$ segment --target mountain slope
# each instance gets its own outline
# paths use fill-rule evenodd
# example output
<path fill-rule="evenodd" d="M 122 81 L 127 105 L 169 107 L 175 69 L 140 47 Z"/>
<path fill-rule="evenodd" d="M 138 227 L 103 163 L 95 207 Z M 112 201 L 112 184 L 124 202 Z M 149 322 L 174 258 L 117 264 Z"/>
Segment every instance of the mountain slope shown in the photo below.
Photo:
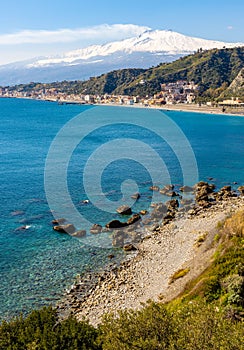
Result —
<path fill-rule="evenodd" d="M 232 82 L 229 87 L 225 90 L 221 96 L 222 97 L 236 97 L 243 98 L 244 96 L 244 68 L 242 68 L 239 73 L 236 77 Z"/>
<path fill-rule="evenodd" d="M 161 64 L 157 67 L 149 69 L 135 80 L 129 84 L 123 84 L 122 86 L 118 86 L 114 93 L 130 94 L 133 95 L 141 94 L 145 95 L 152 94 L 156 91 L 160 91 L 160 83 L 174 82 L 178 80 L 185 80 L 189 81 L 193 80 L 200 88 L 200 94 L 211 97 L 215 89 L 226 88 L 233 81 L 244 66 L 244 47 L 218 50 L 216 49 L 203 52 L 201 51 L 195 54 L 184 57 L 174 62 L 166 64 Z M 145 80 L 145 84 L 141 86 L 140 81 Z"/>
<path fill-rule="evenodd" d="M 180 57 L 196 51 L 201 48 L 204 50 L 214 48 L 233 47 L 239 46 L 244 44 L 232 43 L 227 43 L 190 37 L 175 32 L 162 30 L 149 30 L 136 37 L 119 41 L 108 43 L 104 45 L 94 45 L 86 48 L 73 51 L 54 57 L 47 57 L 39 58 L 23 62 L 0 66 L 0 85 L 10 85 L 32 81 L 51 82 L 51 81 L 87 79 L 91 76 L 97 75 L 117 69 L 130 68 L 146 68 L 164 62 L 170 62 Z"/>

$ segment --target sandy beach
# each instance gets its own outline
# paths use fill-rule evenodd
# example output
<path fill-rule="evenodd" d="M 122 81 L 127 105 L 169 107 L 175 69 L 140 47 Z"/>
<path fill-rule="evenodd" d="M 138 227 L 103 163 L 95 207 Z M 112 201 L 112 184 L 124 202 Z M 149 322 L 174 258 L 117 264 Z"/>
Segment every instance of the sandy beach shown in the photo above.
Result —
<path fill-rule="evenodd" d="M 148 235 L 136 246 L 137 250 L 134 254 L 128 253 L 128 259 L 119 266 L 98 275 L 95 282 L 84 292 L 84 287 L 87 281 L 81 279 L 67 294 L 58 308 L 62 313 L 65 309 L 66 315 L 73 314 L 80 320 L 85 317 L 95 326 L 101 322 L 103 314 L 129 308 L 138 309 L 148 300 L 161 301 L 165 302 L 174 298 L 183 291 L 187 282 L 193 279 L 203 272 L 210 262 L 218 244 L 213 242 L 217 232 L 217 226 L 231 214 L 244 207 L 244 196 L 226 198 L 216 202 L 208 208 L 198 208 L 186 212 L 179 210 L 176 215 L 175 219 L 165 226 L 161 224 L 158 228 L 148 231 Z M 185 276 L 176 280 L 172 284 L 171 279 L 173 274 L 182 269 L 187 272 Z"/>

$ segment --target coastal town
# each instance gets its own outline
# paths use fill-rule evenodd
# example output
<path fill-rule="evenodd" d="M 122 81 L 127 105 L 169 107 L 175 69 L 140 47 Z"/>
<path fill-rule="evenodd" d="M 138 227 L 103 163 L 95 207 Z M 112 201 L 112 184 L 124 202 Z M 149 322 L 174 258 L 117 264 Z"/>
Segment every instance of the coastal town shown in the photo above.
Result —
<path fill-rule="evenodd" d="M 45 84 L 41 84 L 39 89 L 36 88 L 30 91 L 25 91 L 22 86 L 13 88 L 14 87 L 0 87 L 0 97 L 7 98 L 22 98 L 48 101 L 55 102 L 59 104 L 108 104 L 133 106 L 152 107 L 175 106 L 175 107 L 184 105 L 189 107 L 197 104 L 199 108 L 199 103 L 196 103 L 196 98 L 200 87 L 193 81 L 179 80 L 178 81 L 161 84 L 161 91 L 156 93 L 152 96 L 141 97 L 141 96 L 118 95 L 110 94 L 100 94 L 74 93 L 73 94 L 61 92 L 56 88 L 45 87 Z M 224 108 L 224 106 L 233 107 L 239 107 L 244 108 L 244 102 L 238 98 L 231 98 L 220 102 L 217 104 L 211 101 L 204 103 L 208 107 L 220 107 Z M 141 85 L 145 84 L 145 80 L 140 80 Z"/>

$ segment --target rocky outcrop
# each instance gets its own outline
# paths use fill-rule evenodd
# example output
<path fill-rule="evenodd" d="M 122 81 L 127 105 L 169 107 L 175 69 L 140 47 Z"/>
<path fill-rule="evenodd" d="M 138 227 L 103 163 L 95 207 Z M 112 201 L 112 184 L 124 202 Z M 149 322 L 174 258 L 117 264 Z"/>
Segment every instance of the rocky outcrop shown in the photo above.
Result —
<path fill-rule="evenodd" d="M 127 224 L 130 225 L 131 225 L 137 222 L 141 219 L 141 216 L 138 214 L 134 214 L 132 217 L 127 220 Z"/>
<path fill-rule="evenodd" d="M 129 243 L 127 245 L 126 243 L 123 247 L 123 250 L 127 252 L 138 250 L 137 249 L 133 244 Z"/>
<path fill-rule="evenodd" d="M 66 233 L 71 234 L 75 233 L 76 230 L 73 224 L 67 224 L 65 225 L 57 225 L 53 227 L 53 231 L 54 230 L 60 233 Z"/>
<path fill-rule="evenodd" d="M 102 226 L 98 224 L 94 224 L 90 229 L 90 233 L 95 234 L 97 234 L 101 233 L 102 229 Z"/>
<path fill-rule="evenodd" d="M 115 228 L 119 228 L 127 226 L 127 223 L 122 222 L 118 220 L 113 220 L 111 221 L 105 225 L 107 228 L 111 229 Z"/>
<path fill-rule="evenodd" d="M 164 203 L 157 203 L 159 204 L 155 204 L 154 209 L 151 214 L 151 218 L 153 219 L 156 218 L 154 219 L 159 219 L 163 217 L 163 215 L 167 213 L 168 208 L 167 207 Z"/>
<path fill-rule="evenodd" d="M 120 206 L 120 207 L 116 209 L 117 213 L 121 214 L 122 215 L 131 215 L 132 213 L 132 211 L 130 207 L 126 205 L 124 205 Z"/>
<path fill-rule="evenodd" d="M 244 186 L 239 186 L 238 189 L 239 193 L 243 196 L 244 196 Z"/>
<path fill-rule="evenodd" d="M 73 236 L 79 238 L 87 236 L 86 235 L 86 230 L 79 230 L 75 232 L 71 235 Z"/>
<path fill-rule="evenodd" d="M 60 219 L 56 219 L 52 220 L 52 224 L 55 225 L 60 225 L 64 223 L 65 221 L 66 223 L 66 219 L 64 218 L 58 218 Z"/>

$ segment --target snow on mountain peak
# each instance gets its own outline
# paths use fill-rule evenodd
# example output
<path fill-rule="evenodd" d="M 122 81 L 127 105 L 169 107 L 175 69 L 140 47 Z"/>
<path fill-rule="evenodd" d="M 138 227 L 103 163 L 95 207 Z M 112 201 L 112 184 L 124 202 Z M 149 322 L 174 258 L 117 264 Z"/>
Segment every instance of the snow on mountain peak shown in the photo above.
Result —
<path fill-rule="evenodd" d="M 163 53 L 167 54 L 180 55 L 193 52 L 200 48 L 205 49 L 240 46 L 244 44 L 227 43 L 197 38 L 188 36 L 169 30 L 147 30 L 135 38 L 134 37 L 120 41 L 111 42 L 103 45 L 94 45 L 84 48 L 68 52 L 58 56 L 36 60 L 27 66 L 29 68 L 50 66 L 58 64 L 64 64 L 68 65 L 73 64 L 77 61 L 84 61 L 92 59 L 98 59 L 118 53 L 130 54 L 133 53 Z"/>

